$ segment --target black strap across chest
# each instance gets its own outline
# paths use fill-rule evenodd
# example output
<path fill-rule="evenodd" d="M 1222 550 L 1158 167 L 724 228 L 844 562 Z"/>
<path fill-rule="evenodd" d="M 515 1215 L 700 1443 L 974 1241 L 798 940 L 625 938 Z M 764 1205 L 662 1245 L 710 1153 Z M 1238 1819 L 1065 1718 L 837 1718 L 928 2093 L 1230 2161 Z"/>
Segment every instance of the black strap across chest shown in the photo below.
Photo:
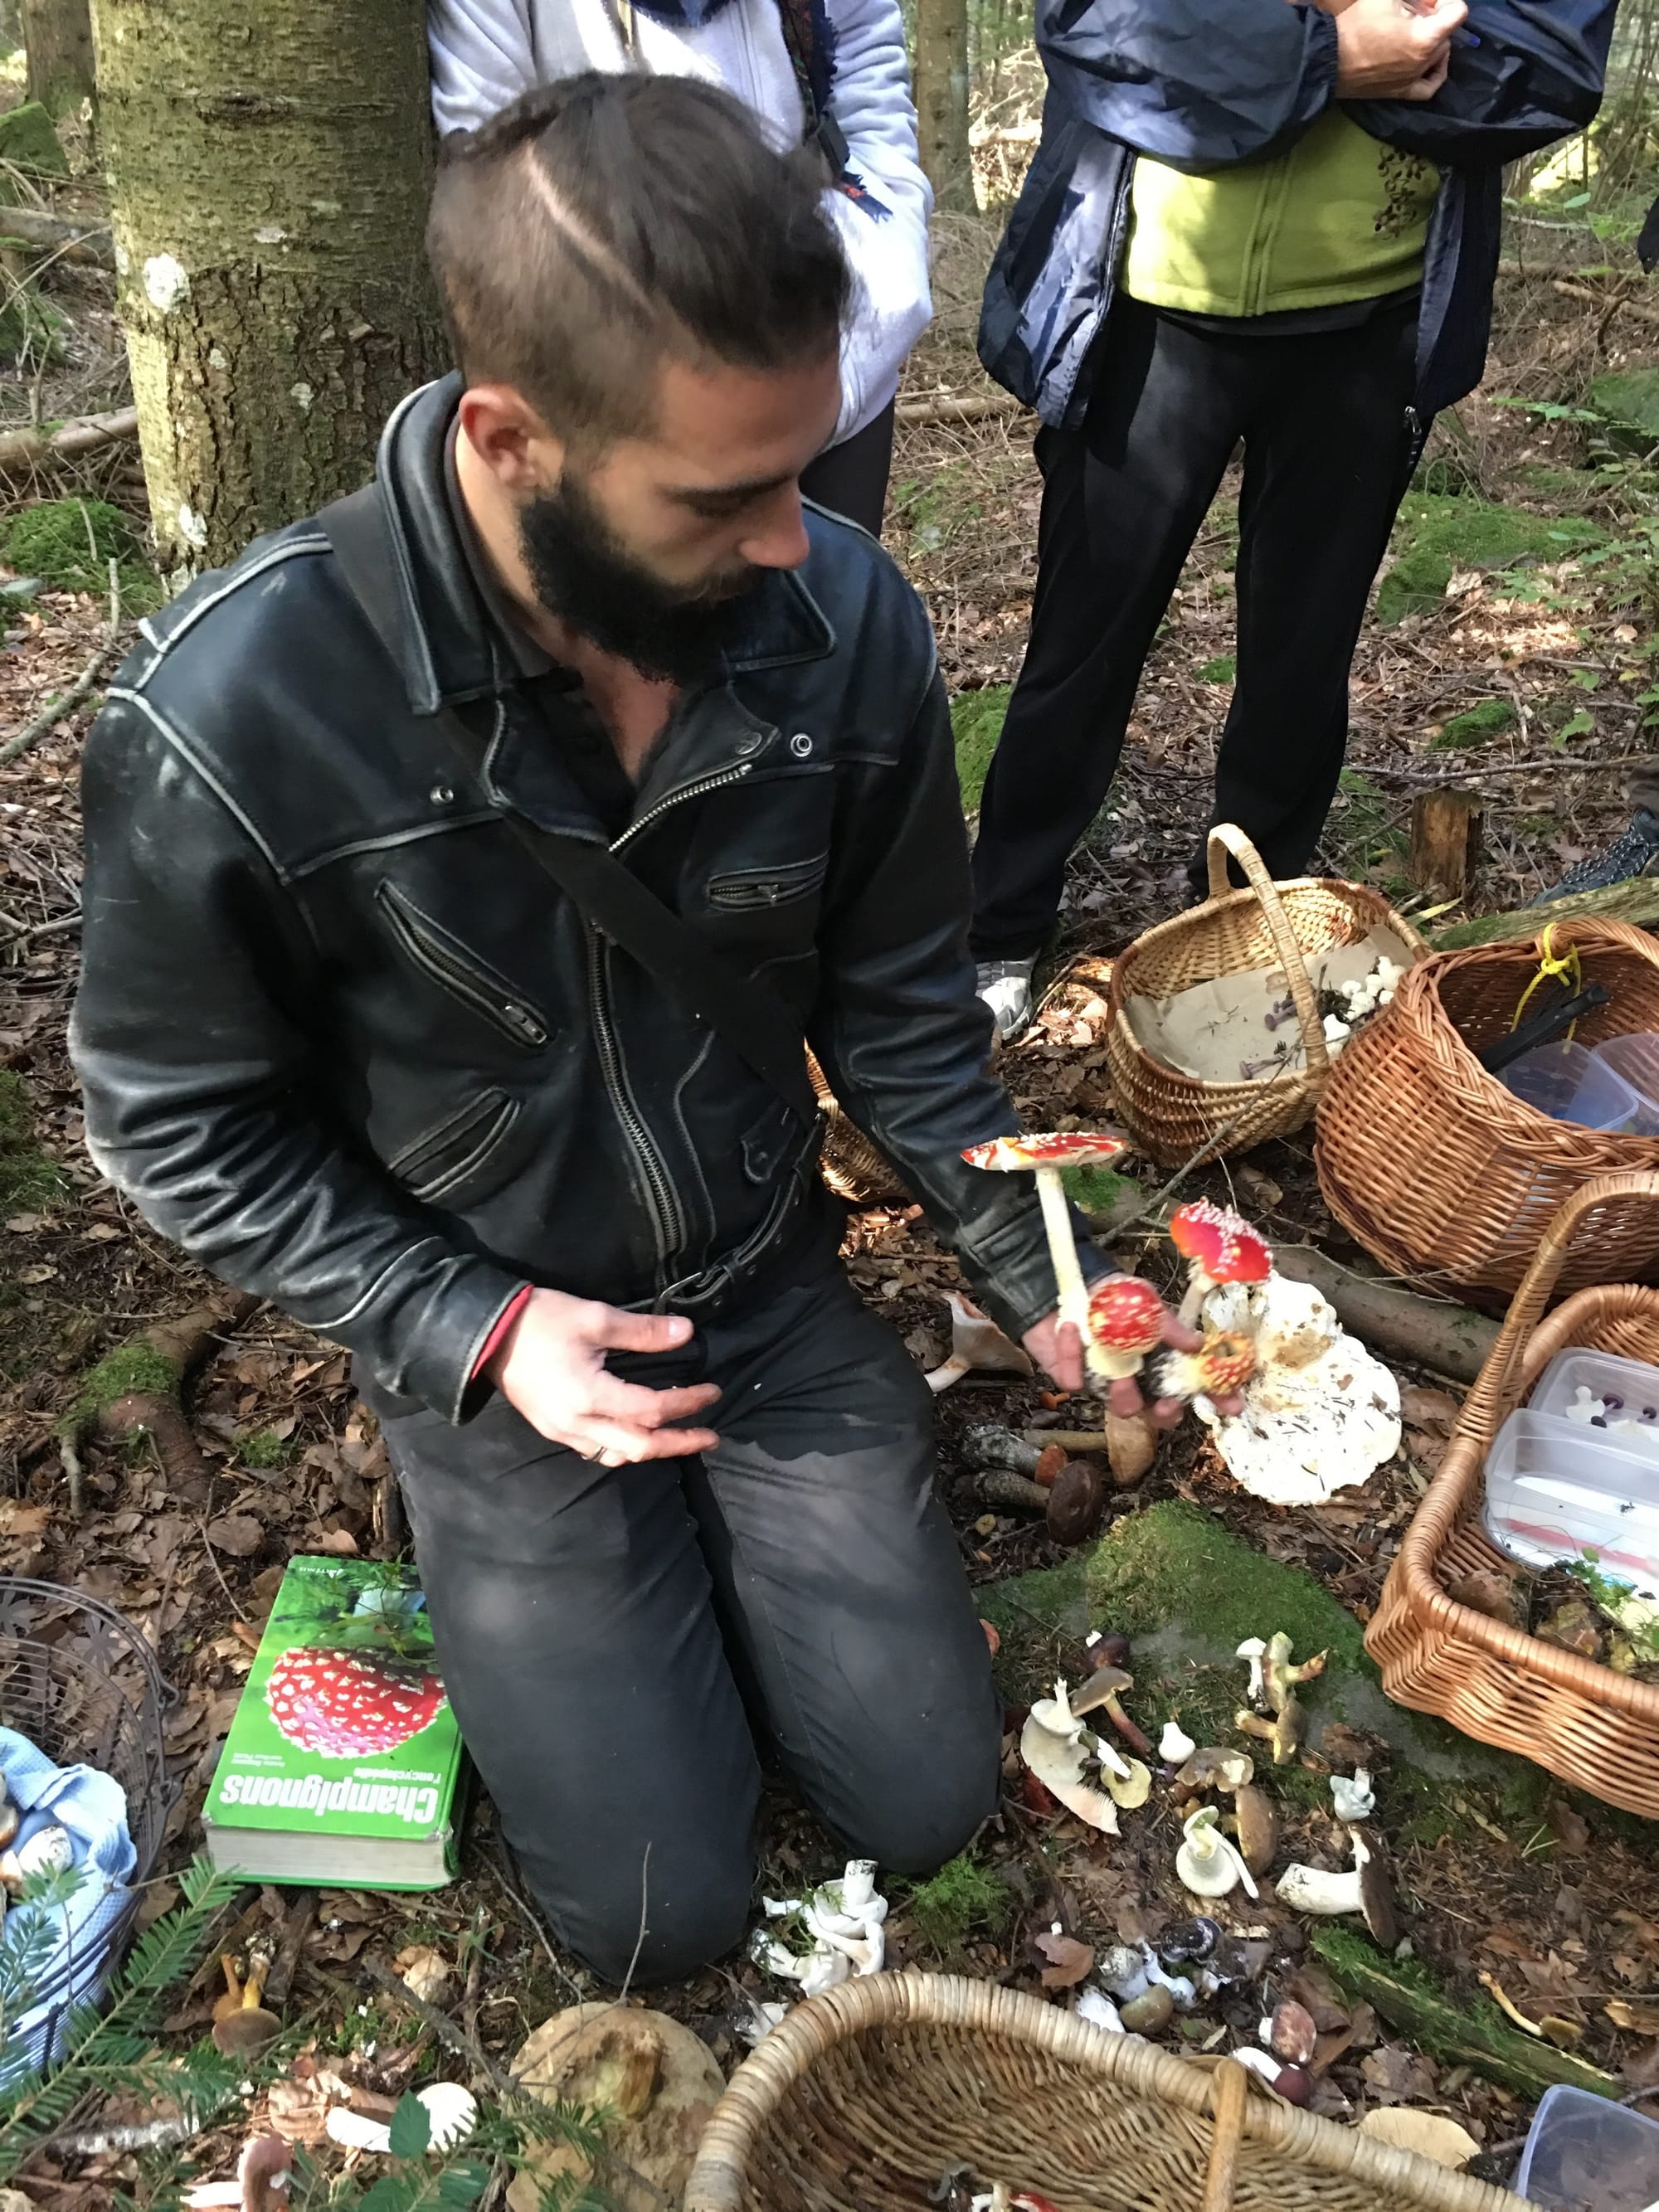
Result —
<path fill-rule="evenodd" d="M 676 1004 L 707 1024 L 799 1115 L 810 1121 L 817 1112 L 799 1023 L 771 987 L 741 974 L 650 890 L 607 846 L 544 830 L 497 805 L 498 820 L 531 859 L 572 901 L 591 927 L 629 954 Z M 395 662 L 398 635 L 392 553 L 380 501 L 373 485 L 329 505 L 317 518 L 362 612 Z M 440 708 L 437 722 L 473 777 L 482 779 L 486 744 L 453 709 Z"/>

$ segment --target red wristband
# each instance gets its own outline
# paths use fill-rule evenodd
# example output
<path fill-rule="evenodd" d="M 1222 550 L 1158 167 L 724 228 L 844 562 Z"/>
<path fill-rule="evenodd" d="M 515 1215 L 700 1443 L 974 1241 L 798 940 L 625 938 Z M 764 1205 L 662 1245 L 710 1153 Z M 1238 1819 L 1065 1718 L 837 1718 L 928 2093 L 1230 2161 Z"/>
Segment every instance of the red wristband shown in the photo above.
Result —
<path fill-rule="evenodd" d="M 533 1286 L 526 1285 L 519 1291 L 495 1322 L 475 1364 L 470 1380 L 476 1381 L 502 1344 L 532 1295 Z"/>

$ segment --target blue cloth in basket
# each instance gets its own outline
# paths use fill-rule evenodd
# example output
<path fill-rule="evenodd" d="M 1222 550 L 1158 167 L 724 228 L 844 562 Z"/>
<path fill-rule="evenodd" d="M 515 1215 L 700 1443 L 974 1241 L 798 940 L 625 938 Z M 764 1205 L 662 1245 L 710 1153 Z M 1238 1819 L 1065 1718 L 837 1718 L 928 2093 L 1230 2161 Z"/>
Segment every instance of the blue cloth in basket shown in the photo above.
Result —
<path fill-rule="evenodd" d="M 25 2012 L 9 2028 L 0 2059 L 0 2080 L 27 2064 L 38 2067 L 61 2054 L 69 2009 L 100 1996 L 106 1975 L 112 1933 L 128 1898 L 125 1887 L 136 1865 L 137 1855 L 128 1831 L 126 1793 L 112 1777 L 89 1765 L 58 1766 L 23 1735 L 0 1727 L 0 1771 L 22 1816 L 14 1850 L 48 1825 L 62 1826 L 71 1839 L 75 1864 L 84 1870 L 82 1880 L 66 1905 L 48 1915 L 60 1928 L 60 1940 L 46 1976 L 53 1985 L 50 2000 Z M 30 1908 L 14 1907 L 0 1932 L 0 1944 L 11 1945 L 30 1916 Z M 55 1986 L 65 1963 L 72 1967 L 67 1987 Z"/>

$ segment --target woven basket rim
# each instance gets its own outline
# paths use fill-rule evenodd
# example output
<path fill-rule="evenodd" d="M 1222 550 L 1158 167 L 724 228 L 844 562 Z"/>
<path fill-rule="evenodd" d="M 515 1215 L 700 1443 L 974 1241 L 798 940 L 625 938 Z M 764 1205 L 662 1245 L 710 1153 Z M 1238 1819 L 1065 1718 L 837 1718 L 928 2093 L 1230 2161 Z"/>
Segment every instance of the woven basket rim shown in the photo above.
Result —
<path fill-rule="evenodd" d="M 705 2131 L 684 2196 L 684 2212 L 732 2212 L 743 2203 L 746 2166 L 756 2143 L 788 2091 L 837 2045 L 874 2027 L 909 2025 L 945 2026 L 1022 2042 L 1082 2070 L 1205 2118 L 1212 2112 L 1215 2075 L 1134 2035 L 1107 2035 L 1068 2011 L 1000 1984 L 906 1969 L 850 1981 L 796 2006 L 738 2067 Z M 1263 2095 L 1246 2106 L 1244 2140 L 1279 2151 L 1306 2167 L 1357 2179 L 1437 2212 L 1537 2212 L 1515 2194 Z"/>
<path fill-rule="evenodd" d="M 1231 889 L 1219 898 L 1209 898 L 1153 926 L 1137 936 L 1112 962 L 1112 985 L 1148 951 L 1160 945 L 1173 935 L 1192 935 L 1244 907 L 1259 907 L 1257 894 L 1249 887 Z M 1413 966 L 1439 957 L 1382 891 L 1340 877 L 1309 875 L 1274 881 L 1281 902 L 1300 893 L 1320 892 L 1353 896 L 1385 915 L 1414 954 Z"/>

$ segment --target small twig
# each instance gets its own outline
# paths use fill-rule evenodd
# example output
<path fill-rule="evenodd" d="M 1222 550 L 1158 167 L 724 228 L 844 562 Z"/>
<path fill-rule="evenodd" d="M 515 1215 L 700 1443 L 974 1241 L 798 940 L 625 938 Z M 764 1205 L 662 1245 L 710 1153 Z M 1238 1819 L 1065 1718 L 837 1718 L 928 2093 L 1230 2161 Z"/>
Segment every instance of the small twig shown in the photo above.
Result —
<path fill-rule="evenodd" d="M 118 646 L 121 609 L 119 572 L 116 559 L 109 559 L 110 610 L 107 633 L 79 677 L 66 693 L 36 715 L 24 728 L 0 746 L 0 768 L 9 765 L 82 703 L 94 690 L 103 670 Z"/>
<path fill-rule="evenodd" d="M 205 2115 L 187 2112 L 139 2124 L 130 2124 L 74 2134 L 49 2136 L 33 2147 L 33 2156 L 48 2150 L 59 2156 L 89 2158 L 176 2145 L 199 2134 L 205 2124 Z"/>
<path fill-rule="evenodd" d="M 203 1516 L 198 1514 L 195 1518 L 207 1558 L 228 1602 L 242 1620 L 252 1626 L 250 1618 L 232 1593 L 216 1559 L 207 1530 L 206 1522 Z"/>
<path fill-rule="evenodd" d="M 358 1962 L 368 1978 L 399 2004 L 415 2014 L 447 2048 L 466 2060 L 500 2097 L 507 2098 L 516 2094 L 515 2086 L 506 2073 L 495 2064 L 481 2045 L 447 2014 L 416 1995 L 401 1977 L 376 1957 L 365 1953 Z"/>
<path fill-rule="evenodd" d="M 68 933 L 81 927 L 83 916 L 78 908 L 70 915 L 53 918 L 42 923 L 18 927 L 8 932 L 0 933 L 0 944 L 9 948 L 48 936 Z"/>
<path fill-rule="evenodd" d="M 554 1972 L 577 2002 L 582 2002 L 582 1992 L 558 1956 L 536 1913 L 513 1885 L 507 1874 L 504 1849 L 496 1855 L 495 1864 L 497 1877 L 505 1893 L 524 1917 L 541 1946 Z"/>
<path fill-rule="evenodd" d="M 646 1844 L 641 1864 L 641 1895 L 639 1923 L 634 1951 L 617 2001 L 619 2004 L 625 2003 L 647 1930 L 648 1889 L 648 1868 L 652 1845 L 649 1840 Z"/>

